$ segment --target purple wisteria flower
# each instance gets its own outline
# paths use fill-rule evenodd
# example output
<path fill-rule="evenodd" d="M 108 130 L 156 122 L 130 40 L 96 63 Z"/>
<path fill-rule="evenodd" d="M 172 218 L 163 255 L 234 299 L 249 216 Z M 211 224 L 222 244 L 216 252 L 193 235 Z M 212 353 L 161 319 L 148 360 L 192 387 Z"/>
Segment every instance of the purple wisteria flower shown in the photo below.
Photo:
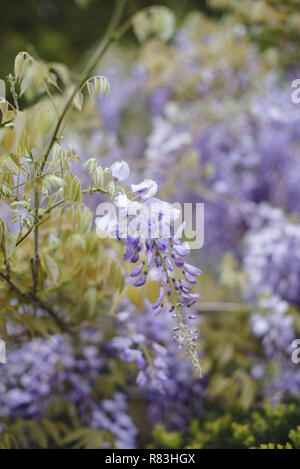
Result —
<path fill-rule="evenodd" d="M 300 304 L 300 225 L 289 221 L 282 210 L 273 208 L 263 203 L 254 214 L 253 222 L 256 226 L 249 230 L 245 238 L 245 252 L 243 264 L 245 270 L 248 274 L 249 281 L 252 293 L 257 295 L 267 292 L 275 293 L 285 300 L 299 306 Z"/>
<path fill-rule="evenodd" d="M 0 417 L 41 419 L 51 404 L 60 399 L 66 399 L 75 404 L 82 424 L 93 428 L 105 430 L 114 436 L 116 448 L 134 448 L 137 431 L 127 412 L 126 396 L 118 391 L 111 399 L 103 399 L 102 393 L 97 393 L 95 385 L 100 374 L 104 371 L 106 364 L 106 357 L 99 353 L 99 342 L 102 336 L 91 330 L 84 330 L 81 334 L 82 346 L 81 350 L 73 348 L 67 340 L 59 335 L 53 335 L 50 340 L 42 339 L 35 339 L 16 349 L 9 349 L 7 353 L 7 364 L 1 371 L 0 394 Z M 111 445 L 107 441 L 104 445 Z"/>
<path fill-rule="evenodd" d="M 276 295 L 259 300 L 258 305 L 260 312 L 255 312 L 251 317 L 251 324 L 254 335 L 261 341 L 264 352 L 264 357 L 257 360 L 256 364 L 252 367 L 252 374 L 254 378 L 262 380 L 262 387 L 263 393 L 269 397 L 275 402 L 282 399 L 286 393 L 293 396 L 298 396 L 300 391 L 300 376 L 299 365 L 292 362 L 292 342 L 297 336 L 295 329 L 295 325 L 294 316 L 289 311 L 289 304 Z M 270 368 L 270 362 L 274 364 Z"/>
<path fill-rule="evenodd" d="M 136 382 L 144 394 L 149 417 L 155 423 L 162 423 L 168 428 L 177 428 L 181 430 L 187 427 L 192 416 L 199 415 L 203 412 L 203 401 L 201 397 L 203 390 L 202 380 L 192 376 L 192 365 L 189 359 L 180 355 L 177 346 L 169 340 L 169 331 L 174 321 L 165 309 L 158 317 L 154 317 L 151 304 L 147 301 L 141 314 L 131 305 L 127 302 L 121 305 L 126 309 L 117 314 L 117 325 L 116 330 L 117 336 L 112 340 L 111 345 L 122 361 L 136 363 L 138 372 Z"/>
<path fill-rule="evenodd" d="M 153 197 L 156 195 L 158 188 L 157 184 L 155 181 L 148 179 L 143 180 L 141 183 L 136 185 L 132 184 L 131 187 L 132 193 L 136 195 L 142 200 L 144 201 Z"/>
<path fill-rule="evenodd" d="M 180 215 L 180 210 L 170 204 L 155 197 L 158 188 L 156 182 L 152 180 L 144 180 L 141 184 L 132 185 L 132 196 L 138 196 L 140 201 L 129 199 L 127 195 L 118 193 L 114 200 L 117 211 L 111 210 L 95 220 L 99 229 L 124 242 L 126 246 L 124 260 L 134 264 L 138 263 L 130 273 L 134 286 L 139 287 L 145 285 L 149 273 L 154 270 L 156 275 L 160 280 L 160 292 L 159 296 L 153 305 L 153 315 L 158 315 L 165 307 L 178 323 L 174 328 L 173 340 L 177 342 L 179 348 L 184 350 L 190 357 L 196 369 L 200 372 L 200 367 L 196 350 L 196 344 L 199 337 L 198 330 L 188 326 L 189 321 L 197 318 L 188 311 L 194 304 L 200 295 L 193 291 L 193 286 L 199 281 L 195 278 L 202 274 L 199 269 L 186 262 L 186 258 L 190 253 L 189 243 L 180 240 L 184 224 L 183 222 L 175 231 L 174 224 Z"/>

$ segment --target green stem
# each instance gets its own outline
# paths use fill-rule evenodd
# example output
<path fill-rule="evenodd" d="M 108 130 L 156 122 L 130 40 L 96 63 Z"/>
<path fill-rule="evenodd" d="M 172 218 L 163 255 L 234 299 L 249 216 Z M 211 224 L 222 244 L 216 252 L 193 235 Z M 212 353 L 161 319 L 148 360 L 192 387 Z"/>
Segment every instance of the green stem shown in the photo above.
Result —
<path fill-rule="evenodd" d="M 88 63 L 83 73 L 83 77 L 75 87 L 70 97 L 65 106 L 63 111 L 58 120 L 51 139 L 44 156 L 40 171 L 41 176 L 52 148 L 57 139 L 63 120 L 71 106 L 74 98 L 76 94 L 89 77 L 92 71 L 97 65 L 111 43 L 120 38 L 120 34 L 115 33 L 121 18 L 127 0 L 116 0 L 114 11 L 109 25 L 103 39 L 95 53 Z M 17 241 L 16 246 L 20 245 L 31 233 L 36 226 L 35 224 L 29 228 L 27 232 Z M 100 192 L 107 194 L 109 193 L 103 189 L 94 189 L 92 190 L 86 190 L 82 192 L 85 193 Z M 48 214 L 54 208 L 55 208 L 65 201 L 61 199 L 58 203 L 46 210 L 45 214 Z M 41 218 L 38 224 L 41 224 Z"/>
<path fill-rule="evenodd" d="M 201 302 L 198 307 L 199 310 L 205 312 L 235 312 L 239 313 L 252 311 L 255 307 L 255 305 L 253 304 L 242 303 L 236 302 L 220 302 L 216 301 L 218 302 Z"/>
<path fill-rule="evenodd" d="M 61 205 L 65 202 L 65 199 L 61 199 L 61 200 L 57 202 L 51 206 L 47 209 L 45 211 L 42 217 L 39 217 L 38 223 L 31 226 L 25 234 L 16 242 L 16 246 L 20 245 L 30 234 L 34 229 L 42 224 L 44 216 L 48 214 L 53 210 Z M 98 192 L 109 196 L 109 192 L 105 189 L 99 188 L 95 188 L 93 189 L 86 189 L 82 191 L 82 194 L 90 194 Z"/>
<path fill-rule="evenodd" d="M 1 272 L 0 273 L 0 277 L 4 279 L 8 284 L 13 291 L 18 294 L 21 298 L 27 302 L 35 304 L 48 313 L 48 314 L 60 328 L 61 330 L 65 331 L 69 330 L 67 326 L 51 307 L 50 305 L 49 305 L 32 293 L 26 293 L 21 290 L 15 283 L 13 283 L 9 277 Z"/>
<path fill-rule="evenodd" d="M 34 226 L 35 224 L 34 233 L 34 259 L 32 264 L 33 268 L 32 270 L 33 274 L 33 294 L 35 295 L 37 290 L 38 278 L 38 273 L 39 255 L 38 251 L 39 243 L 38 245 L 39 235 L 39 194 L 37 190 L 35 190 L 35 207 Z"/>
<path fill-rule="evenodd" d="M 79 83 L 75 86 L 73 91 L 62 112 L 58 120 L 51 139 L 48 146 L 44 156 L 43 161 L 41 165 L 41 173 L 42 173 L 52 148 L 57 139 L 58 134 L 62 123 L 68 111 L 72 107 L 73 100 L 79 90 L 89 77 L 110 45 L 116 38 L 114 35 L 119 23 L 127 0 L 116 0 L 114 11 L 109 25 L 103 39 L 95 53 L 89 61 L 86 66 L 83 72 L 82 77 Z"/>

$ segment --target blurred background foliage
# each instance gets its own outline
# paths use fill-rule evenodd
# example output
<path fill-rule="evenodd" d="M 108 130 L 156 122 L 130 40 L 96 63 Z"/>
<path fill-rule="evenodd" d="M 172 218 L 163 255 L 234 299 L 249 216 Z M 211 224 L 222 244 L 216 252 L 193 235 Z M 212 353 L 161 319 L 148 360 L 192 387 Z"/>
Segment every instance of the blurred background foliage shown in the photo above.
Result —
<path fill-rule="evenodd" d="M 225 414 L 220 415 L 215 409 L 209 410 L 202 419 L 194 420 L 191 424 L 189 430 L 185 435 L 175 432 L 167 432 L 163 426 L 157 425 L 153 433 L 153 448 L 219 449 L 300 449 L 300 409 L 298 401 L 297 403 L 271 405 L 266 403 L 262 406 L 247 413 L 238 407 L 232 408 L 228 407 Z"/>
<path fill-rule="evenodd" d="M 71 0 L 67 1 L 53 0 L 14 0 L 13 5 L 9 2 L 2 2 L 1 7 L 0 51 L 1 56 L 0 69 L 0 76 L 5 77 L 9 72 L 12 65 L 12 58 L 21 50 L 26 50 L 46 61 L 52 61 L 61 62 L 76 69 L 78 62 L 85 59 L 85 54 L 100 38 L 107 24 L 107 19 L 111 15 L 112 3 L 101 0 Z M 203 12 L 206 16 L 217 19 L 227 15 L 233 16 L 237 22 L 242 22 L 248 29 L 249 37 L 258 43 L 262 50 L 268 48 L 285 49 L 285 53 L 280 56 L 283 65 L 291 64 L 297 59 L 300 40 L 300 13 L 294 11 L 298 4 L 298 0 L 183 0 L 179 1 L 173 0 L 158 1 L 142 0 L 131 0 L 127 5 L 124 17 L 128 18 L 142 8 L 159 4 L 167 6 L 175 12 L 179 27 L 188 12 L 195 10 Z M 130 33 L 123 40 L 123 44 L 135 43 L 134 35 Z"/>
<path fill-rule="evenodd" d="M 247 230 L 254 236 L 278 219 L 272 215 L 272 207 L 282 208 L 283 225 L 296 224 L 299 219 L 299 182 L 296 177 L 299 160 L 299 120 L 293 107 L 285 80 L 299 64 L 300 17 L 297 0 L 191 0 L 154 2 L 131 0 L 126 7 L 125 20 L 141 8 L 159 3 L 174 10 L 177 20 L 177 33 L 174 40 L 166 44 L 154 39 L 139 47 L 132 32 L 126 35 L 119 45 L 111 49 L 99 67 L 113 86 L 109 99 L 97 103 L 96 109 L 87 104 L 80 119 L 74 112 L 66 129 L 66 145 L 70 140 L 83 160 L 95 154 L 108 164 L 123 158 L 129 161 L 134 173 L 157 178 L 165 200 L 204 200 L 207 205 L 208 226 L 207 246 L 193 257 L 205 271 L 197 288 L 201 295 L 200 309 L 201 359 L 204 376 L 200 383 L 170 349 L 167 364 L 170 382 L 164 396 L 152 389 L 139 389 L 135 384 L 136 366 L 117 359 L 112 353 L 110 341 L 120 332 L 114 322 L 106 324 L 102 316 L 117 307 L 124 285 L 121 269 L 127 268 L 111 257 L 111 242 L 100 243 L 91 229 L 91 214 L 86 232 L 74 238 L 70 214 L 61 227 L 62 245 L 52 247 L 62 268 L 53 298 L 77 321 L 83 313 L 89 327 L 99 318 L 103 335 L 97 345 L 98 355 L 105 357 L 97 369 L 97 379 L 91 374 L 93 393 L 101 403 L 105 397 L 126 422 L 127 414 L 122 414 L 123 404 L 115 393 L 121 389 L 128 396 L 130 413 L 138 432 L 130 425 L 132 440 L 142 447 L 149 443 L 154 428 L 151 446 L 165 448 L 248 448 L 253 447 L 280 448 L 300 448 L 299 423 L 299 400 L 290 403 L 289 390 L 295 396 L 299 391 L 300 376 L 297 367 L 291 363 L 288 346 L 295 335 L 299 337 L 299 288 L 297 282 L 299 253 L 294 246 L 286 249 L 288 256 L 262 274 L 267 287 L 276 300 L 270 307 L 260 307 L 261 289 L 251 286 L 253 303 L 248 303 L 249 277 L 244 261 L 252 245 L 245 247 Z M 19 50 L 27 50 L 43 60 L 65 63 L 75 73 L 91 49 L 100 40 L 112 10 L 112 3 L 98 0 L 14 1 L 1 4 L 0 54 L 0 76 L 5 77 L 11 71 L 14 57 Z M 7 429 L 0 437 L 0 447 L 20 446 L 25 447 L 98 447 L 111 438 L 96 418 L 93 427 L 83 426 L 73 401 L 62 397 L 64 389 L 43 415 L 35 419 L 3 419 Z M 126 287 L 128 312 L 134 306 L 138 312 L 132 321 L 139 331 L 167 347 L 169 338 L 161 335 L 168 327 L 162 318 L 156 330 L 145 304 L 157 296 L 157 285 L 150 281 L 142 288 Z M 262 219 L 262 225 L 246 226 L 238 204 L 239 198 Z M 36 335 L 46 337 L 56 331 L 55 325 L 37 320 L 27 326 Z M 23 273 L 27 254 L 32 248 L 32 240 L 28 239 L 18 260 L 18 275 L 28 287 L 31 279 Z M 273 257 L 265 249 L 267 244 L 264 237 L 260 253 L 262 262 Z M 48 230 L 51 224 L 45 223 L 41 233 L 45 236 L 43 248 L 48 249 Z M 75 388 L 85 384 L 77 381 L 77 363 L 75 359 Z M 8 296 L 0 292 L 0 306 L 5 305 Z M 50 376 L 54 375 L 64 382 L 64 377 L 51 368 Z M 263 201 L 269 204 L 265 212 L 259 213 Z M 97 271 L 95 258 L 101 258 L 101 270 Z M 35 373 L 34 351 L 29 363 Z M 89 369 L 89 360 L 85 357 L 81 365 Z M 283 397 L 283 404 L 271 405 L 267 401 L 278 402 Z M 113 434 L 122 433 L 122 424 Z M 86 183 L 83 174 L 79 172 L 78 177 Z M 248 156 L 260 156 L 251 162 Z M 47 257 L 42 268 L 47 271 Z M 83 352 L 76 349 L 76 359 Z M 290 290 L 297 291 L 291 300 Z M 95 285 L 101 285 L 96 296 Z M 293 330 L 290 334 L 290 323 L 293 319 Z"/>
<path fill-rule="evenodd" d="M 2 3 L 1 10 L 0 55 L 1 53 L 0 76 L 6 76 L 11 70 L 13 58 L 21 50 L 27 50 L 32 53 L 47 61 L 56 61 L 64 63 L 74 69 L 79 61 L 84 61 L 86 52 L 101 38 L 112 11 L 112 2 L 101 0 L 70 0 L 66 1 L 54 0 L 15 0 L 13 6 L 7 2 Z M 159 4 L 167 6 L 176 12 L 180 21 L 190 9 L 198 8 L 209 11 L 206 1 L 202 0 L 183 0 L 179 2 L 175 0 L 170 0 L 161 2 L 142 0 L 131 0 L 127 5 L 124 17 L 128 18 L 143 7 Z M 132 32 L 124 38 L 125 43 L 136 41 Z"/>

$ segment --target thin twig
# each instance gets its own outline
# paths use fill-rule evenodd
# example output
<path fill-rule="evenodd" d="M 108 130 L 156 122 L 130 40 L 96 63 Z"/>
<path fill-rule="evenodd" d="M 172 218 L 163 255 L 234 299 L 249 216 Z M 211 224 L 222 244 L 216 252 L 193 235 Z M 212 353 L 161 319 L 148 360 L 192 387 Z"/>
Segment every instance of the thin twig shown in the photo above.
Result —
<path fill-rule="evenodd" d="M 43 216 L 40 216 L 37 225 L 34 224 L 34 225 L 30 227 L 26 233 L 16 242 L 16 246 L 20 245 L 30 234 L 36 226 L 40 226 L 44 221 L 44 216 L 50 214 L 51 211 L 61 205 L 65 202 L 65 199 L 61 199 L 61 200 L 57 202 L 44 211 Z M 82 191 L 82 194 L 86 194 L 99 193 L 107 195 L 109 194 L 108 190 L 101 188 L 96 188 L 92 189 L 86 189 Z"/>
<path fill-rule="evenodd" d="M 95 53 L 85 68 L 80 81 L 74 88 L 58 120 L 45 153 L 39 171 L 41 176 L 47 161 L 50 153 L 54 144 L 57 140 L 60 129 L 66 115 L 71 107 L 76 94 L 89 77 L 92 71 L 97 65 L 111 43 L 120 36 L 115 34 L 118 26 L 127 0 L 116 0 L 115 6 L 111 20 L 103 39 Z M 34 259 L 32 264 L 33 287 L 31 292 L 27 293 L 23 291 L 11 280 L 9 270 L 6 270 L 6 274 L 0 272 L 0 277 L 6 281 L 12 290 L 27 302 L 35 304 L 48 313 L 48 314 L 62 330 L 68 330 L 67 326 L 50 306 L 36 295 L 37 288 L 38 252 L 38 230 L 43 218 L 39 216 L 39 195 L 36 190 L 35 195 L 35 212 L 34 223 L 22 237 L 17 241 L 16 246 L 20 245 L 34 229 Z M 65 199 L 62 199 L 44 212 L 44 215 L 49 214 L 51 210 L 63 203 Z M 102 192 L 107 193 L 107 191 L 100 189 L 82 191 L 83 193 Z M 13 82 L 11 84 L 13 89 Z"/>
<path fill-rule="evenodd" d="M 46 312 L 60 328 L 60 329 L 64 331 L 68 330 L 67 324 L 65 324 L 62 320 L 52 308 L 45 302 L 32 293 L 26 293 L 19 288 L 15 283 L 11 281 L 11 279 L 7 277 L 7 275 L 0 272 L 0 277 L 4 279 L 7 282 L 11 289 L 27 302 L 36 304 L 38 306 Z"/>
<path fill-rule="evenodd" d="M 117 27 L 119 23 L 127 0 L 117 0 L 115 4 L 114 12 L 113 12 L 111 20 L 103 39 L 100 44 L 94 55 L 88 63 L 83 73 L 82 79 L 80 81 L 75 87 L 62 112 L 58 120 L 52 136 L 44 156 L 41 166 L 41 173 L 42 173 L 52 148 L 57 139 L 58 134 L 62 123 L 69 109 L 71 108 L 74 98 L 84 83 L 89 77 L 94 68 L 95 68 L 106 51 L 112 42 L 118 38 L 114 35 Z"/>
<path fill-rule="evenodd" d="M 10 278 L 10 267 L 8 259 L 5 257 L 4 263 L 6 267 L 6 275 L 9 280 Z"/>
<path fill-rule="evenodd" d="M 246 303 L 232 302 L 199 302 L 199 304 L 197 304 L 197 308 L 199 311 L 208 312 L 247 312 L 253 310 L 254 306 L 256 305 Z"/>
<path fill-rule="evenodd" d="M 127 0 L 117 0 L 115 6 L 111 21 L 97 51 L 88 63 L 83 73 L 83 77 L 79 83 L 75 87 L 72 94 L 67 102 L 63 111 L 58 120 L 51 139 L 46 151 L 41 165 L 40 172 L 41 176 L 52 148 L 57 139 L 60 128 L 64 118 L 71 106 L 75 95 L 88 78 L 93 70 L 97 65 L 111 43 L 120 38 L 120 34 L 115 33 L 121 18 Z M 36 226 L 36 224 L 28 229 L 28 231 L 17 241 L 16 246 L 20 245 L 31 233 Z M 108 193 L 107 191 L 100 189 L 96 189 L 94 190 L 86 190 L 82 193 L 100 192 L 103 193 Z M 51 208 L 46 210 L 45 214 L 48 213 L 65 201 L 63 199 Z M 39 222 L 40 225 L 41 220 Z"/>
<path fill-rule="evenodd" d="M 54 109 L 57 116 L 59 115 L 55 102 L 52 96 L 46 81 L 45 79 L 44 83 L 44 87 L 49 98 L 52 104 Z"/>
<path fill-rule="evenodd" d="M 33 286 L 32 290 L 34 296 L 35 295 L 37 291 L 38 281 L 38 275 L 39 257 L 39 253 L 38 249 L 39 243 L 39 195 L 37 190 L 35 190 L 35 207 L 34 226 L 35 224 L 34 233 L 34 257 L 33 266 L 34 264 L 33 273 Z"/>

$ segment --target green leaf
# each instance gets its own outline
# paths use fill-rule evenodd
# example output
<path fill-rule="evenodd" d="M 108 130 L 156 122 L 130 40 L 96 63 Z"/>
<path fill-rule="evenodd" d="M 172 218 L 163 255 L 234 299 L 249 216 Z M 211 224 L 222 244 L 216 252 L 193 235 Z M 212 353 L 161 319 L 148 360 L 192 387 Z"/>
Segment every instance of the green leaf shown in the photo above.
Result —
<path fill-rule="evenodd" d="M 16 245 L 14 237 L 13 237 L 8 228 L 4 220 L 0 219 L 0 247 L 2 251 L 5 258 L 9 259 L 10 257 L 13 253 L 15 249 Z"/>
<path fill-rule="evenodd" d="M 84 296 L 84 300 L 87 304 L 88 310 L 88 315 L 92 317 L 95 311 L 97 296 L 97 290 L 96 288 L 92 286 L 85 291 Z"/>
<path fill-rule="evenodd" d="M 87 87 L 90 98 L 92 102 L 93 103 L 94 103 L 95 95 L 95 89 L 93 84 L 89 82 L 87 83 Z"/>
<path fill-rule="evenodd" d="M 80 92 L 78 92 L 75 96 L 73 100 L 73 103 L 74 107 L 80 111 L 82 110 L 83 102 L 83 94 Z"/>
<path fill-rule="evenodd" d="M 73 179 L 71 189 L 71 195 L 70 200 L 76 203 L 82 203 L 82 200 L 81 183 L 77 176 L 74 176 Z"/>
<path fill-rule="evenodd" d="M 14 68 L 14 73 L 17 80 L 21 80 L 23 78 L 26 71 L 32 60 L 32 58 L 28 53 L 23 51 L 23 52 L 18 53 L 15 59 Z"/>
<path fill-rule="evenodd" d="M 86 243 L 84 238 L 78 233 L 73 235 L 69 238 L 68 242 L 70 246 L 79 248 L 83 250 L 87 249 L 86 248 Z"/>
<path fill-rule="evenodd" d="M 92 102 L 94 102 L 95 96 L 100 95 L 101 99 L 105 93 L 106 97 L 109 94 L 110 90 L 110 85 L 108 79 L 105 77 L 100 75 L 94 77 L 86 82 L 87 87 L 90 98 Z"/>
<path fill-rule="evenodd" d="M 81 185 L 80 181 L 77 176 L 74 176 L 67 174 L 64 179 L 65 185 L 63 189 L 65 199 L 75 203 L 82 203 L 83 197 L 82 199 Z"/>
<path fill-rule="evenodd" d="M 7 115 L 8 111 L 8 101 L 4 98 L 0 97 L 0 109 L 2 113 L 2 122 L 3 124 L 6 120 Z"/>
<path fill-rule="evenodd" d="M 53 175 L 52 174 L 44 177 L 42 181 L 42 187 L 47 190 L 49 190 L 53 187 L 55 187 L 59 188 L 64 186 L 65 185 L 65 181 L 61 178 L 55 175 Z"/>
<path fill-rule="evenodd" d="M 174 13 L 169 9 L 163 6 L 154 6 L 145 9 L 135 14 L 132 20 L 133 28 L 136 35 L 139 41 L 143 42 L 150 37 L 156 37 L 163 41 L 167 41 L 171 38 L 174 33 L 176 24 L 176 19 Z"/>
<path fill-rule="evenodd" d="M 5 163 L 8 168 L 17 173 L 19 171 L 24 172 L 24 170 L 21 165 L 18 157 L 13 154 L 10 154 L 10 155 L 6 157 Z"/>
<path fill-rule="evenodd" d="M 58 279 L 59 275 L 59 270 L 56 261 L 49 255 L 45 253 L 43 253 L 43 257 L 45 265 L 46 271 L 54 282 L 56 283 Z"/>

